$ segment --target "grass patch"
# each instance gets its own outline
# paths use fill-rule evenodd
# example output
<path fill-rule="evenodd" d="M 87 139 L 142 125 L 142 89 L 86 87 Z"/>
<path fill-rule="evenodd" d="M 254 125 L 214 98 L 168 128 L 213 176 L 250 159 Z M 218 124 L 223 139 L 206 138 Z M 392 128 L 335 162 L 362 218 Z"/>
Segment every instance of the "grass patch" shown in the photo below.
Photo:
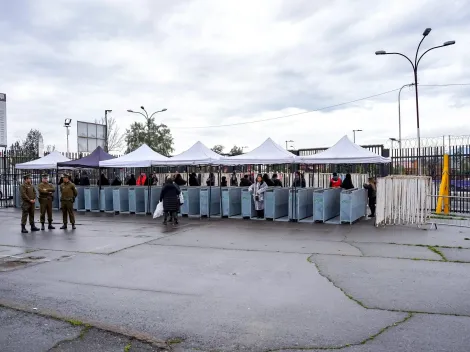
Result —
<path fill-rule="evenodd" d="M 441 257 L 443 261 L 447 262 L 448 260 L 445 256 L 439 249 L 434 246 L 427 246 L 427 248 L 437 254 Z"/>
<path fill-rule="evenodd" d="M 69 323 L 70 324 L 74 326 L 88 326 L 86 325 L 82 322 L 78 320 L 72 319 L 64 319 L 64 321 Z"/>
<path fill-rule="evenodd" d="M 167 340 L 167 344 L 170 345 L 180 344 L 180 343 L 184 342 L 184 339 L 177 337 L 175 338 L 174 338 Z"/>
<path fill-rule="evenodd" d="M 124 352 L 129 352 L 131 349 L 131 343 L 129 342 L 124 348 Z"/>

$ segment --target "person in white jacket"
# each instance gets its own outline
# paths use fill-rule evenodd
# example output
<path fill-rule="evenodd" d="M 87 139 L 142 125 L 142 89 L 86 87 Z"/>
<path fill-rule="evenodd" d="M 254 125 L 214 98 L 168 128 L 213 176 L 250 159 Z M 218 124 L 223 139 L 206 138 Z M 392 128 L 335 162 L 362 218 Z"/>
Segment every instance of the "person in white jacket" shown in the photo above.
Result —
<path fill-rule="evenodd" d="M 268 188 L 267 184 L 263 181 L 263 178 L 261 174 L 258 174 L 255 183 L 252 184 L 249 188 L 249 190 L 252 194 L 254 199 L 255 207 L 255 208 L 257 212 L 257 217 L 260 218 L 264 218 L 264 194 L 265 192 Z"/>

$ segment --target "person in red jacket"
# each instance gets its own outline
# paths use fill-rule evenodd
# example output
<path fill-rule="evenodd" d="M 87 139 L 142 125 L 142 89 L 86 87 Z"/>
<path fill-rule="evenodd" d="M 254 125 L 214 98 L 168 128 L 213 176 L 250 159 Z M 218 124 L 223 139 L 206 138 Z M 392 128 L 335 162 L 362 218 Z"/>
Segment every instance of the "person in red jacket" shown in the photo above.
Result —
<path fill-rule="evenodd" d="M 339 178 L 337 173 L 333 173 L 333 176 L 330 181 L 330 187 L 333 188 L 340 188 L 342 183 L 342 180 Z"/>
<path fill-rule="evenodd" d="M 144 186 L 147 178 L 145 173 L 143 171 L 139 177 L 138 176 L 137 182 L 137 186 Z"/>

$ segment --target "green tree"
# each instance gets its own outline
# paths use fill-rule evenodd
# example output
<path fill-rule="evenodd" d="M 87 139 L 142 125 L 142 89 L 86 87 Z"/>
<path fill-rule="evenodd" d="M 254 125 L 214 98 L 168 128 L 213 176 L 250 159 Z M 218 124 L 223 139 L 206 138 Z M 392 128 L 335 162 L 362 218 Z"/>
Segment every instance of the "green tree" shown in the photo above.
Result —
<path fill-rule="evenodd" d="M 26 139 L 17 141 L 10 146 L 10 150 L 30 156 L 36 158 L 44 155 L 40 155 L 39 147 L 40 141 L 42 142 L 42 133 L 38 130 L 32 129 L 27 133 Z"/>
<path fill-rule="evenodd" d="M 239 147 L 235 145 L 236 146 L 233 146 L 229 153 L 230 156 L 234 156 L 243 154 L 243 148 L 241 147 Z"/>
<path fill-rule="evenodd" d="M 224 146 L 220 145 L 216 145 L 210 149 L 216 153 L 221 154 L 222 154 L 224 149 L 225 149 Z"/>
<path fill-rule="evenodd" d="M 126 153 L 132 152 L 143 144 L 146 144 L 155 151 L 163 155 L 168 156 L 174 151 L 173 146 L 173 138 L 170 129 L 164 124 L 156 125 L 154 117 L 150 118 L 146 118 L 146 123 L 135 122 L 131 124 L 130 128 L 126 130 L 125 139 L 127 147 Z"/>

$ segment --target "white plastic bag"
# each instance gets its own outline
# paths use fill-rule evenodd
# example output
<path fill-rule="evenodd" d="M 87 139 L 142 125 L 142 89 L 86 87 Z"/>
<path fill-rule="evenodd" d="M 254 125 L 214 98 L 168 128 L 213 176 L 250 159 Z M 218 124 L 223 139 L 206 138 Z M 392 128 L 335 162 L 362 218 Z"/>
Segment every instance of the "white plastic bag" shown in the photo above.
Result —
<path fill-rule="evenodd" d="M 179 195 L 180 206 L 181 205 L 185 204 L 184 203 L 184 197 L 182 193 L 182 191 Z"/>
<path fill-rule="evenodd" d="M 154 219 L 162 216 L 164 211 L 163 207 L 163 203 L 161 202 L 160 201 L 157 205 L 157 206 L 154 212 L 153 217 Z"/>

